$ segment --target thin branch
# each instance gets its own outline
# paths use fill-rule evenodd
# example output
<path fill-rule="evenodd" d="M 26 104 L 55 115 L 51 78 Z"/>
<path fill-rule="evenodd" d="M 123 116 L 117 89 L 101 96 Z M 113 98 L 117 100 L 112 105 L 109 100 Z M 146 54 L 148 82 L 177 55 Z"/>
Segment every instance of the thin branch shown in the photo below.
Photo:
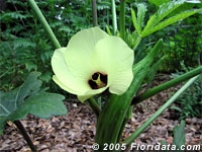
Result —
<path fill-rule="evenodd" d="M 97 9 L 96 0 L 92 0 L 92 4 L 93 14 L 93 26 L 97 26 L 98 25 L 97 20 Z"/>
<path fill-rule="evenodd" d="M 20 131 L 24 138 L 27 142 L 27 143 L 32 151 L 34 152 L 38 151 L 37 150 L 29 136 L 26 131 L 24 127 L 20 121 L 19 120 L 15 120 L 17 121 L 14 121 L 14 123 L 17 127 L 19 131 Z"/>

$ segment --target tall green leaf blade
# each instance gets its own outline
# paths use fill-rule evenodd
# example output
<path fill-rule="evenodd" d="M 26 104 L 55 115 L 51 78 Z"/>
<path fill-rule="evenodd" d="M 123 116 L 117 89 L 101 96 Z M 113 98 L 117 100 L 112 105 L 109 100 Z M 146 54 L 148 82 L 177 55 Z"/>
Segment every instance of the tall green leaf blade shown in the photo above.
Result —
<path fill-rule="evenodd" d="M 137 22 L 136 14 L 134 10 L 132 9 L 131 8 L 131 12 L 132 20 L 133 24 L 139 36 L 140 34 L 141 36 L 141 27 L 140 26 Z"/>
<path fill-rule="evenodd" d="M 137 16 L 136 18 L 136 14 L 134 10 L 132 9 L 131 8 L 132 21 L 134 26 L 137 31 L 138 34 L 141 35 L 142 28 L 144 24 L 145 12 L 146 14 L 147 9 L 146 5 L 142 3 L 138 3 L 136 4 L 137 10 Z"/>
<path fill-rule="evenodd" d="M 184 132 L 185 125 L 185 121 L 183 120 L 179 123 L 181 124 L 174 127 L 174 137 L 173 144 L 177 146 L 177 149 L 181 149 L 179 148 L 183 145 L 185 145 L 185 130 Z"/>

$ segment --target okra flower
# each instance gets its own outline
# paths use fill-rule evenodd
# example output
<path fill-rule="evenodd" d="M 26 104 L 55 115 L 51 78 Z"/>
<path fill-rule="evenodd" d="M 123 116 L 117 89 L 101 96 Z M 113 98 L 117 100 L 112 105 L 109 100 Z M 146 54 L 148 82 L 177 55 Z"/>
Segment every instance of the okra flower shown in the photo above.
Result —
<path fill-rule="evenodd" d="M 133 52 L 121 38 L 113 36 L 110 36 L 99 28 L 95 27 L 80 31 L 71 38 L 67 46 L 57 49 L 54 53 L 51 62 L 54 74 L 53 79 L 60 87 L 70 93 L 77 95 L 78 99 L 82 102 L 91 97 L 104 91 L 108 88 L 111 93 L 119 95 L 123 93 L 127 90 L 131 83 L 133 78 L 132 65 L 134 60 L 134 56 Z"/>

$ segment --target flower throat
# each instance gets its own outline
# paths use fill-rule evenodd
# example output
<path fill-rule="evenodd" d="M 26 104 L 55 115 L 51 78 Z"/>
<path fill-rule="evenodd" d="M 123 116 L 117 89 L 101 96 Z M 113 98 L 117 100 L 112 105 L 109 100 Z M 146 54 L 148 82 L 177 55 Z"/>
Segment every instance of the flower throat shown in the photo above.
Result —
<path fill-rule="evenodd" d="M 88 82 L 91 88 L 93 89 L 97 89 L 105 87 L 107 84 L 107 75 L 103 75 L 102 73 L 98 72 L 97 72 L 93 74 L 91 78 Z"/>

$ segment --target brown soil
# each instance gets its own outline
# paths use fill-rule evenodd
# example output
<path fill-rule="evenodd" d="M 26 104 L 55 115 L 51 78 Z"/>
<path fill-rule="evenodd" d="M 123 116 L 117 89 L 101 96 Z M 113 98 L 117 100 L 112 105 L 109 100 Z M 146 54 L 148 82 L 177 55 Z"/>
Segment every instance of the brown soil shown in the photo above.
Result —
<path fill-rule="evenodd" d="M 89 148 L 94 142 L 94 138 L 96 131 L 96 117 L 91 109 L 87 103 L 83 104 L 76 101 L 65 101 L 68 111 L 68 115 L 64 116 L 57 117 L 53 117 L 47 120 L 38 118 L 30 115 L 21 121 L 24 126 L 29 134 L 34 143 L 37 147 L 38 151 L 45 152 L 65 152 L 88 151 L 93 151 Z M 146 144 L 155 145 L 163 141 L 169 144 L 171 144 L 173 140 L 173 136 L 172 132 L 175 125 L 179 124 L 176 113 L 168 109 L 143 132 L 134 142 L 136 144 Z M 123 139 L 127 137 L 149 118 L 168 98 L 170 92 L 174 90 L 178 89 L 178 86 L 169 90 L 165 91 L 135 106 L 132 117 L 128 122 L 124 131 Z M 7 151 L 14 151 L 27 152 L 31 151 L 21 135 L 18 131 L 14 124 L 8 123 L 5 129 L 4 135 L 0 137 L 0 152 Z M 196 118 L 187 118 L 186 121 L 185 134 L 186 132 L 186 144 L 191 145 L 201 145 L 202 149 L 202 119 Z M 163 82 L 166 80 L 161 78 L 154 82 L 153 86 Z"/>

